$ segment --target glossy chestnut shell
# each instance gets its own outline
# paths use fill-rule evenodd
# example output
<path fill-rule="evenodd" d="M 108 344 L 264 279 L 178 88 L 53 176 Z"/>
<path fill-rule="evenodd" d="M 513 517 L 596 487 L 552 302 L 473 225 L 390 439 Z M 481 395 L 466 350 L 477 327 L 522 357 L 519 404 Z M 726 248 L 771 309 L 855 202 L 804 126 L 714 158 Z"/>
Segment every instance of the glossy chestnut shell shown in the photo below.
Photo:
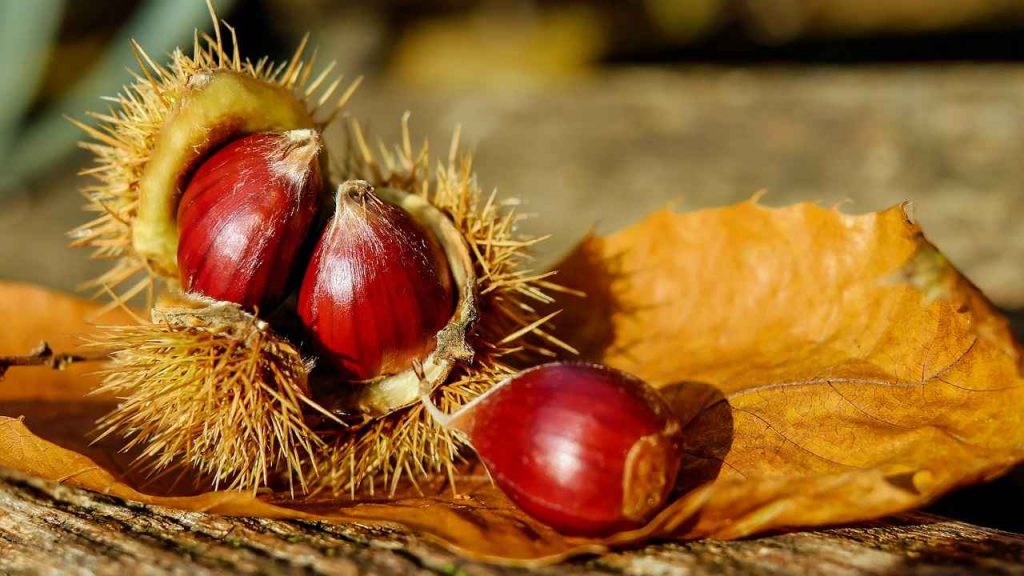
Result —
<path fill-rule="evenodd" d="M 177 259 L 183 289 L 218 300 L 236 303 L 249 310 L 255 309 L 270 312 L 284 299 L 292 286 L 293 272 L 302 261 L 321 202 L 322 182 L 317 155 L 320 149 L 320 138 L 314 130 L 302 129 L 281 133 L 261 133 L 248 135 L 230 142 L 201 163 L 188 183 L 178 207 L 177 220 L 179 235 Z"/>
<path fill-rule="evenodd" d="M 527 370 L 503 382 L 453 416 L 449 425 L 464 431 L 496 484 L 524 511 L 566 535 L 601 536 L 641 526 L 663 507 L 679 472 L 681 452 L 680 425 L 666 403 L 651 386 L 624 372 L 592 364 L 554 363 Z"/>
<path fill-rule="evenodd" d="M 425 357 L 436 345 L 436 335 L 453 316 L 456 296 L 445 255 L 438 243 L 404 210 L 379 198 L 367 182 L 350 180 L 339 187 L 335 214 L 316 245 L 300 289 L 298 305 L 299 315 L 321 357 L 327 360 L 346 381 L 366 381 L 408 370 L 414 361 Z"/>

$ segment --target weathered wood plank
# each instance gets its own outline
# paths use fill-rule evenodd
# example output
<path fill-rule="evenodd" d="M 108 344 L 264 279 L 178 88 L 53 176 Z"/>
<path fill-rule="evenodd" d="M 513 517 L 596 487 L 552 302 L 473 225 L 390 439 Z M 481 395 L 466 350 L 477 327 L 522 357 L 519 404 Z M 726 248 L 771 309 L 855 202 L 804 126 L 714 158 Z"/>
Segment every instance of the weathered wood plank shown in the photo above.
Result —
<path fill-rule="evenodd" d="M 31 478 L 9 470 L 0 470 L 0 574 L 183 574 L 194 576 L 223 573 L 270 574 L 518 574 L 526 571 L 466 561 L 438 547 L 402 532 L 352 525 L 224 517 L 139 505 Z M 735 542 L 706 541 L 682 543 L 665 543 L 540 569 L 540 574 L 839 574 L 862 575 L 889 574 L 959 574 L 968 571 L 984 574 L 1024 574 L 1024 536 L 984 528 L 923 514 L 911 514 L 870 525 L 786 534 Z"/>
<path fill-rule="evenodd" d="M 594 226 L 603 233 L 625 226 L 668 204 L 686 210 L 743 201 L 762 188 L 769 190 L 764 202 L 773 206 L 814 199 L 828 205 L 847 201 L 843 209 L 851 213 L 879 209 L 909 199 L 930 238 L 991 297 L 1004 306 L 1024 307 L 1024 235 L 1020 234 L 1019 216 L 1024 210 L 1024 163 L 1018 161 L 1024 138 L 1024 66 L 1013 65 L 913 67 L 701 68 L 692 67 L 617 69 L 545 90 L 510 91 L 481 89 L 458 92 L 398 89 L 388 82 L 367 83 L 354 98 L 351 112 L 377 137 L 397 142 L 400 113 L 410 109 L 415 139 L 430 136 L 435 154 L 444 154 L 454 123 L 463 125 L 462 140 L 478 152 L 476 164 L 485 190 L 496 186 L 503 197 L 522 197 L 524 211 L 536 216 L 521 225 L 526 233 L 555 236 L 537 247 L 541 262 L 553 262 Z M 0 214 L 0 276 L 69 289 L 106 268 L 106 264 L 67 249 L 65 231 L 85 221 L 75 189 L 85 181 L 70 175 L 86 165 L 83 157 L 39 187 L 37 195 L 6 203 Z M 333 153 L 345 142 L 343 122 L 327 130 Z"/>

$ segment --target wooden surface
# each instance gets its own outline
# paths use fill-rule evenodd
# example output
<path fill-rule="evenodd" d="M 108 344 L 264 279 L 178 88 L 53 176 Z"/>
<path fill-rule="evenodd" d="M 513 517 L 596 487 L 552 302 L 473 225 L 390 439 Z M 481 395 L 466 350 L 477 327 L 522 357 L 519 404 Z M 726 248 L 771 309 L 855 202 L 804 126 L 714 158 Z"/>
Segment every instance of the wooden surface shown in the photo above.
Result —
<path fill-rule="evenodd" d="M 221 517 L 139 505 L 50 483 L 0 468 L 0 574 L 186 574 L 190 576 L 224 573 L 263 574 L 448 574 L 489 575 L 526 573 L 525 569 L 496 567 L 467 561 L 406 533 L 354 525 Z M 538 569 L 539 574 L 711 575 L 716 574 L 961 574 L 968 571 L 980 574 L 1024 574 L 1024 536 L 987 529 L 926 514 L 910 514 L 869 525 L 784 534 L 735 542 L 709 541 L 655 544 L 639 549 Z"/>
<path fill-rule="evenodd" d="M 408 88 L 370 77 L 352 101 L 351 111 L 373 135 L 395 142 L 402 112 L 409 109 L 415 138 L 430 136 L 435 154 L 445 154 L 453 126 L 460 122 L 464 143 L 475 149 L 482 187 L 523 200 L 523 211 L 534 216 L 521 225 L 527 233 L 553 236 L 536 247 L 542 264 L 553 262 L 592 228 L 605 233 L 625 226 L 668 204 L 687 211 L 745 200 L 759 190 L 768 190 L 763 202 L 771 206 L 814 199 L 852 213 L 881 209 L 908 199 L 915 202 L 915 212 L 931 240 L 999 305 L 1024 308 L 1024 239 L 1019 216 L 1024 210 L 1024 65 L 948 66 L 902 67 L 622 68 L 576 79 L 567 84 L 442 92 Z M 68 250 L 65 232 L 88 219 L 74 190 L 84 182 L 72 174 L 88 164 L 82 155 L 55 169 L 51 179 L 33 185 L 33 194 L 5 203 L 0 213 L 0 277 L 35 282 L 70 290 L 107 266 L 88 259 L 83 250 Z M 332 147 L 344 142 L 341 125 L 327 131 Z"/>

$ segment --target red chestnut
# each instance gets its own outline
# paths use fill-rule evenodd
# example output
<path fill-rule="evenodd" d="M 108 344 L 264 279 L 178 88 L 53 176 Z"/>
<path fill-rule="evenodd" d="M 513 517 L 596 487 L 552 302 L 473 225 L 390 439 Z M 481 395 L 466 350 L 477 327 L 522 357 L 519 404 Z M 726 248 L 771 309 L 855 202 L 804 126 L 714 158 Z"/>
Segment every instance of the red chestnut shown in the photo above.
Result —
<path fill-rule="evenodd" d="M 434 348 L 436 335 L 453 316 L 455 301 L 451 275 L 444 253 L 438 243 L 404 210 L 377 197 L 369 184 L 363 181 L 349 181 L 340 185 L 336 200 L 336 212 L 315 248 L 300 289 L 298 311 L 320 354 L 338 370 L 343 378 L 353 381 L 364 381 L 404 371 Z"/>
<path fill-rule="evenodd" d="M 670 408 L 652 387 L 627 373 L 597 365 L 554 362 L 522 372 L 500 384 L 451 416 L 443 416 L 430 404 L 428 410 L 450 426 L 464 432 L 496 484 L 525 512 L 564 534 L 598 536 L 639 527 L 660 510 L 673 487 L 680 466 L 681 450 L 680 426 Z"/>
<path fill-rule="evenodd" d="M 258 133 L 236 139 L 214 153 L 200 165 L 188 183 L 178 208 L 177 221 L 179 233 L 178 263 L 183 289 L 219 300 L 233 302 L 249 309 L 258 308 L 269 312 L 287 296 L 293 274 L 317 215 L 322 187 L 318 158 L 320 139 L 315 130 L 301 129 L 282 133 Z"/>

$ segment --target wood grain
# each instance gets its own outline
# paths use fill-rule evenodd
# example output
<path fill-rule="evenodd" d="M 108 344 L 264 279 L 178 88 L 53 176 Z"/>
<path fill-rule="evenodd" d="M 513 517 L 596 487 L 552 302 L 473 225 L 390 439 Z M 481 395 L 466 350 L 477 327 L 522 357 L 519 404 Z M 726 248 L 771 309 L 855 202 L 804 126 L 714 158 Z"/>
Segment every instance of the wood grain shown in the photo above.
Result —
<path fill-rule="evenodd" d="M 405 533 L 353 525 L 224 517 L 126 503 L 117 499 L 37 480 L 0 468 L 0 574 L 185 574 L 192 576 L 226 573 L 255 574 L 438 574 L 495 575 L 527 573 L 524 569 L 491 566 L 462 560 L 432 544 Z M 960 574 L 968 571 L 980 574 L 1024 574 L 1024 536 L 988 529 L 917 512 L 862 526 L 783 534 L 752 540 L 663 543 L 536 570 L 540 574 L 710 575 L 715 574 Z"/>

